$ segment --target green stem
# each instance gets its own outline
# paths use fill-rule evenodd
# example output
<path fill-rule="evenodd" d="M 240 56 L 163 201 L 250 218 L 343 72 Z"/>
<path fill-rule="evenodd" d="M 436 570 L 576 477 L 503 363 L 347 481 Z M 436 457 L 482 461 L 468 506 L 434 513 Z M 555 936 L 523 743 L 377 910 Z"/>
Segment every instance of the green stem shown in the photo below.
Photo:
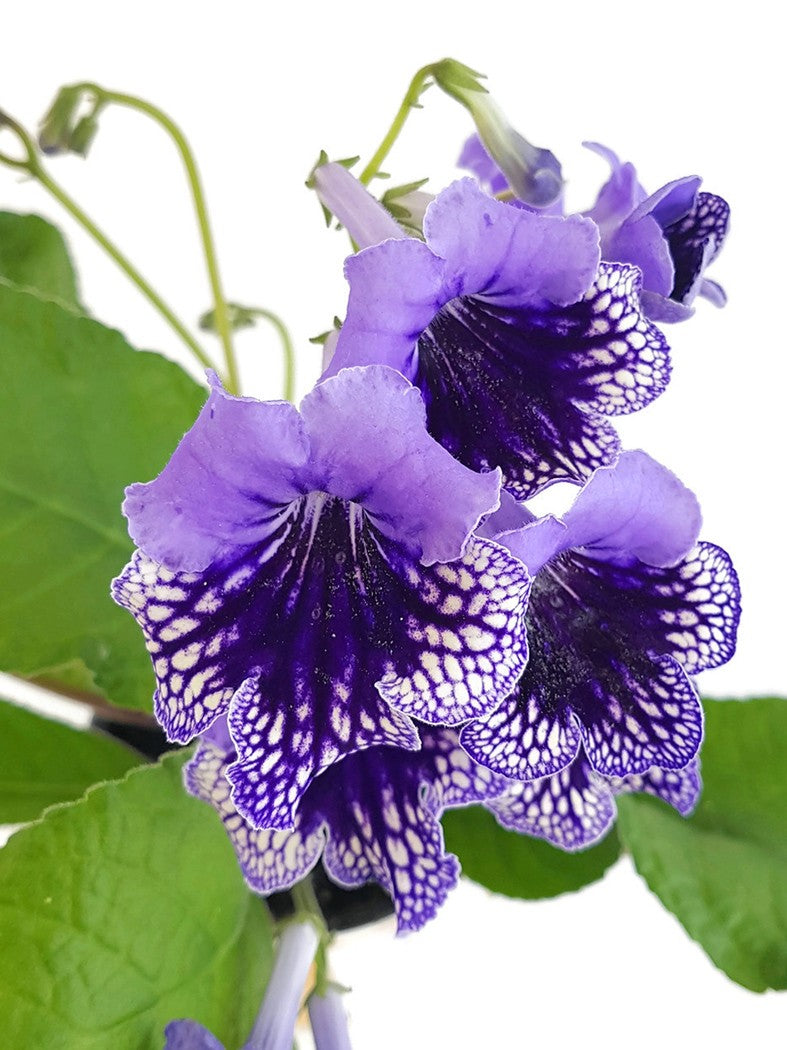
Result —
<path fill-rule="evenodd" d="M 321 996 L 325 995 L 329 983 L 327 950 L 331 939 L 313 887 L 311 876 L 307 876 L 304 880 L 294 885 L 290 890 L 296 910 L 296 917 L 305 918 L 313 923 L 319 934 L 319 942 L 315 957 L 315 983 L 314 992 Z"/>
<path fill-rule="evenodd" d="M 433 64 L 428 64 L 416 72 L 388 131 L 374 155 L 359 176 L 359 181 L 366 187 L 378 173 L 384 161 L 399 135 L 409 115 L 410 111 L 418 105 L 418 101 L 433 71 Z"/>
<path fill-rule="evenodd" d="M 0 111 L 0 127 L 5 126 L 14 132 L 22 143 L 27 155 L 24 159 L 12 158 L 0 151 L 0 163 L 25 171 L 48 191 L 74 219 L 105 251 L 163 317 L 201 364 L 207 368 L 214 368 L 214 363 L 171 309 L 121 251 L 96 225 L 82 209 L 48 173 L 41 164 L 32 138 L 18 122 Z"/>
<path fill-rule="evenodd" d="M 117 248 L 76 203 L 40 166 L 33 175 L 39 182 L 92 237 L 107 253 L 165 319 L 170 326 L 180 337 L 201 364 L 207 368 L 214 368 L 214 363 L 171 309 L 121 251 Z"/>
<path fill-rule="evenodd" d="M 284 381 L 284 399 L 293 403 L 295 395 L 295 375 L 296 365 L 293 341 L 285 324 L 276 314 L 269 310 L 262 308 L 250 308 L 249 313 L 256 317 L 266 320 L 273 325 L 279 336 L 282 348 L 285 374 Z"/>
<path fill-rule="evenodd" d="M 226 386 L 229 393 L 238 394 L 240 389 L 238 370 L 233 346 L 227 306 L 222 288 L 215 247 L 201 180 L 193 154 L 183 133 L 167 114 L 151 103 L 131 95 L 105 90 L 95 83 L 86 82 L 73 86 L 79 90 L 93 94 L 99 106 L 110 103 L 133 109 L 143 113 L 155 121 L 169 134 L 179 153 L 185 169 L 195 209 L 213 300 L 216 329 L 222 344 L 226 367 Z"/>

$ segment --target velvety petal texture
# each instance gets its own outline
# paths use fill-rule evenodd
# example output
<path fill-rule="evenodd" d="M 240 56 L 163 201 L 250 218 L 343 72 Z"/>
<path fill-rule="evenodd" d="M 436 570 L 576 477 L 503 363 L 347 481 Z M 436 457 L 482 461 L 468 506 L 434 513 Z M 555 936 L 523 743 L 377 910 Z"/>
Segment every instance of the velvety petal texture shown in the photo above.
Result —
<path fill-rule="evenodd" d="M 692 762 L 702 740 L 702 710 L 689 676 L 724 663 L 733 654 L 740 611 L 738 580 L 726 552 L 709 543 L 695 543 L 700 520 L 695 499 L 675 477 L 642 453 L 625 453 L 614 468 L 597 471 L 562 522 L 548 518 L 499 535 L 498 540 L 524 561 L 535 576 L 526 617 L 530 659 L 512 694 L 487 717 L 469 723 L 461 730 L 461 741 L 473 758 L 501 774 L 522 781 L 551 776 L 568 767 L 582 748 L 596 772 L 612 778 L 645 773 L 651 767 L 677 771 Z"/>
<path fill-rule="evenodd" d="M 424 222 L 425 241 L 388 241 L 350 258 L 345 268 L 351 288 L 347 314 L 326 377 L 345 367 L 378 361 L 397 368 L 423 392 L 429 433 L 457 459 L 474 470 L 502 469 L 505 486 L 522 500 L 557 480 L 581 480 L 616 457 L 619 442 L 605 417 L 638 410 L 660 394 L 669 380 L 669 351 L 662 334 L 642 316 L 639 303 L 640 271 L 630 266 L 600 262 L 596 223 L 580 217 L 556 218 L 510 206 L 486 196 L 472 180 L 461 180 L 440 194 L 428 208 Z"/>
<path fill-rule="evenodd" d="M 469 536 L 480 518 L 498 506 L 498 477 L 476 474 L 457 462 L 426 433 L 420 396 L 401 375 L 386 367 L 348 369 L 306 397 L 301 410 L 268 416 L 265 404 L 229 397 L 218 389 L 164 472 L 127 505 L 135 535 L 143 521 L 146 542 L 113 585 L 114 599 L 132 611 L 143 629 L 158 679 L 154 711 L 171 739 L 185 743 L 226 713 L 238 755 L 231 774 L 237 807 L 255 827 L 292 828 L 297 803 L 313 776 L 345 755 L 378 744 L 417 749 L 419 739 L 409 716 L 454 725 L 488 712 L 511 689 L 527 659 L 522 614 L 530 580 L 522 564 L 498 544 Z M 173 513 L 187 548 L 191 537 L 213 559 L 199 571 L 176 571 L 158 557 L 168 553 Z M 301 460 L 275 474 L 269 497 L 265 470 L 257 471 L 258 450 L 291 449 L 295 433 Z M 233 432 L 236 412 L 249 432 L 232 452 L 221 441 L 221 425 Z M 209 496 L 209 470 L 217 471 L 219 498 L 227 498 L 226 516 Z M 196 462 L 206 478 L 200 503 L 189 493 Z M 242 516 L 234 547 L 230 547 L 234 513 Z M 252 526 L 249 508 L 263 508 Z"/>
<path fill-rule="evenodd" d="M 320 856 L 330 879 L 347 888 L 375 880 L 393 897 L 400 933 L 417 929 L 433 917 L 459 876 L 457 858 L 445 853 L 439 819 L 444 808 L 492 799 L 508 786 L 506 781 L 472 762 L 450 729 L 422 729 L 422 750 L 413 753 L 390 747 L 373 748 L 350 756 L 313 780 L 304 796 L 292 831 L 257 830 L 244 821 L 233 804 L 227 777 L 234 755 L 211 740 L 203 740 L 185 772 L 188 791 L 213 805 L 221 817 L 238 856 L 244 876 L 252 889 L 263 894 L 287 888 L 307 874 Z"/>
<path fill-rule="evenodd" d="M 485 804 L 503 827 L 546 840 L 563 850 L 574 851 L 588 848 L 604 836 L 612 826 L 616 817 L 615 796 L 622 793 L 644 792 L 662 799 L 684 816 L 688 816 L 696 806 L 702 788 L 696 760 L 679 770 L 651 769 L 644 774 L 614 779 L 602 777 L 595 770 L 581 749 L 573 762 L 555 775 L 527 783 L 512 783 L 500 797 Z"/>

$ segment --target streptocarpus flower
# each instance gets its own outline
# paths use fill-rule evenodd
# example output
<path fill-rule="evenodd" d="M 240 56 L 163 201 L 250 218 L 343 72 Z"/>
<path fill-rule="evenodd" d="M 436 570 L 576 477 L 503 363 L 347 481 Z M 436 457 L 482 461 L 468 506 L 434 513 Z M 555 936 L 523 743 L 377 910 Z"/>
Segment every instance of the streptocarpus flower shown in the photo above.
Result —
<path fill-rule="evenodd" d="M 227 713 L 238 757 L 230 772 L 237 807 L 256 827 L 291 828 L 299 799 L 315 775 L 346 754 L 378 744 L 417 749 L 418 736 L 410 715 L 427 722 L 456 724 L 489 711 L 511 690 L 526 660 L 522 611 L 530 581 L 521 562 L 494 543 L 470 536 L 480 517 L 499 505 L 499 474 L 476 474 L 459 464 L 426 433 L 421 395 L 394 369 L 378 366 L 348 370 L 309 393 L 298 410 L 286 403 L 229 397 L 215 381 L 207 404 L 157 480 L 129 487 L 124 509 L 139 550 L 113 586 L 114 598 L 134 614 L 144 631 L 157 676 L 155 712 L 170 738 L 184 743 Z"/>
<path fill-rule="evenodd" d="M 500 541 L 524 561 L 534 578 L 526 619 L 530 660 L 513 693 L 489 716 L 464 727 L 460 739 L 471 755 L 499 773 L 521 781 L 551 776 L 573 763 L 582 745 L 591 767 L 603 776 L 620 777 L 645 773 L 654 766 L 667 770 L 683 769 L 694 758 L 702 737 L 702 709 L 689 675 L 724 663 L 733 653 L 740 610 L 738 581 L 727 553 L 710 543 L 696 543 L 701 519 L 696 499 L 670 472 L 641 452 L 627 452 L 614 467 L 598 470 L 561 521 L 551 516 L 537 520 L 512 502 L 483 526 Z"/>
<path fill-rule="evenodd" d="M 666 184 L 649 197 L 640 185 L 633 165 L 621 162 L 614 152 L 596 143 L 585 143 L 588 147 L 606 159 L 612 174 L 600 191 L 595 204 L 586 214 L 600 225 L 602 258 L 637 265 L 642 273 L 642 304 L 648 316 L 659 321 L 675 323 L 693 315 L 693 303 L 698 294 L 707 298 L 717 306 L 725 305 L 726 296 L 721 286 L 704 278 L 705 270 L 720 252 L 728 229 L 729 207 L 721 197 L 700 190 L 701 179 L 693 175 Z"/>
<path fill-rule="evenodd" d="M 567 851 L 585 849 L 599 840 L 609 831 L 616 817 L 615 796 L 624 793 L 642 792 L 659 797 L 672 806 L 683 816 L 688 816 L 696 806 L 702 788 L 696 759 L 682 769 L 664 770 L 654 767 L 644 773 L 620 778 L 603 777 L 595 771 L 581 746 L 577 757 L 560 772 L 534 781 L 512 783 L 500 797 L 485 803 L 501 825 L 511 830 L 542 838 Z"/>
<path fill-rule="evenodd" d="M 472 173 L 486 192 L 493 196 L 503 194 L 507 191 L 512 203 L 528 210 L 534 210 L 546 215 L 564 215 L 564 207 L 562 190 L 551 204 L 537 207 L 527 203 L 514 196 L 507 178 L 487 150 L 478 134 L 474 132 L 465 142 L 457 162 L 457 166 Z"/>
<path fill-rule="evenodd" d="M 631 265 L 599 263 L 598 230 L 589 219 L 544 216 L 490 198 L 469 178 L 444 190 L 427 209 L 424 224 L 426 243 L 410 238 L 385 240 L 349 258 L 345 264 L 350 291 L 347 315 L 326 375 L 332 375 L 348 365 L 383 363 L 398 369 L 420 389 L 425 399 L 429 432 L 460 461 L 473 469 L 502 468 L 505 486 L 524 499 L 557 479 L 582 480 L 597 467 L 613 461 L 619 448 L 615 432 L 603 416 L 634 412 L 662 392 L 669 377 L 668 349 L 661 333 L 641 316 L 638 302 L 639 274 Z M 349 173 L 342 168 L 324 177 L 340 182 L 345 200 Z M 362 204 L 356 203 L 349 221 L 356 219 Z"/>
<path fill-rule="evenodd" d="M 399 933 L 417 929 L 434 916 L 459 877 L 458 859 L 445 852 L 439 818 L 444 809 L 494 798 L 507 788 L 509 782 L 472 761 L 451 729 L 422 728 L 422 748 L 415 752 L 392 747 L 370 747 L 339 761 L 313 780 L 303 796 L 291 831 L 256 830 L 243 819 L 233 804 L 227 774 L 233 759 L 232 743 L 218 722 L 205 736 L 184 774 L 188 791 L 216 808 L 232 841 L 249 887 L 264 895 L 288 888 L 306 876 L 320 858 L 330 879 L 348 889 L 375 880 L 393 897 Z"/>

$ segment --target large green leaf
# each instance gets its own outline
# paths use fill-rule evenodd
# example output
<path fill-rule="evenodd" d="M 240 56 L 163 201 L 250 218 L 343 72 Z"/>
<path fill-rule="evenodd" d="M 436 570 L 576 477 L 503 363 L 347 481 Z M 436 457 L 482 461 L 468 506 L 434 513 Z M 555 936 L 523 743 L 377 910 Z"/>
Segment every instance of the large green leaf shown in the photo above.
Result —
<path fill-rule="evenodd" d="M 0 211 L 0 276 L 11 283 L 34 291 L 44 298 L 53 299 L 73 309 L 82 310 L 79 300 L 76 275 L 64 240 L 59 230 L 37 215 L 24 215 Z"/>
<path fill-rule="evenodd" d="M 162 1050 L 164 1025 L 173 1018 L 192 1017 L 208 1027 L 232 1050 L 244 1041 L 260 1002 L 271 959 L 271 932 L 264 904 L 246 890 L 233 851 L 214 810 L 186 795 L 181 783 L 182 753 L 130 773 L 126 780 L 92 789 L 83 800 L 51 809 L 43 820 L 15 834 L 0 852 L 0 1043 L 5 1047 L 41 1050 Z"/>
<path fill-rule="evenodd" d="M 19 823 L 34 820 L 50 805 L 79 798 L 87 788 L 99 782 L 120 778 L 142 761 L 141 757 L 109 736 L 95 732 L 79 731 L 39 716 L 0 699 L 0 823 Z"/>
<path fill-rule="evenodd" d="M 124 567 L 132 549 L 120 508 L 126 484 L 152 478 L 161 470 L 182 434 L 192 423 L 204 399 L 204 391 L 176 365 L 153 353 L 134 351 L 117 331 L 0 282 L 0 557 L 0 668 L 29 676 L 80 658 L 93 673 L 97 685 L 110 700 L 128 707 L 149 708 L 153 687 L 152 673 L 140 631 L 129 614 L 113 604 L 109 596 L 110 579 Z"/>
<path fill-rule="evenodd" d="M 459 857 L 464 875 L 494 891 L 511 897 L 533 899 L 553 897 L 565 892 L 575 891 L 601 878 L 619 856 L 619 843 L 613 831 L 598 846 L 570 855 L 541 840 L 503 829 L 489 812 L 481 807 L 470 807 L 447 811 L 442 818 L 447 848 Z"/>
<path fill-rule="evenodd" d="M 706 736 L 702 752 L 703 796 L 695 815 L 687 821 L 663 804 L 648 798 L 631 796 L 619 800 L 619 830 L 640 874 L 714 961 L 732 979 L 754 991 L 787 987 L 787 761 L 787 700 L 757 699 L 746 701 L 706 701 Z"/>

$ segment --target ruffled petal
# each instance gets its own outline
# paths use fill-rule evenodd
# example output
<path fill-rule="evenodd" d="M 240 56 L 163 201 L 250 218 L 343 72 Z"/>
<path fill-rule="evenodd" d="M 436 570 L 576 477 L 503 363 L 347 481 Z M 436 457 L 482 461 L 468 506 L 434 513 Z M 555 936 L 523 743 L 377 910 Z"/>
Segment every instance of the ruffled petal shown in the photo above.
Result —
<path fill-rule="evenodd" d="M 598 232 L 594 223 L 579 216 L 563 218 L 547 216 L 498 201 L 484 193 L 473 179 L 461 179 L 439 194 L 427 210 L 424 222 L 424 234 L 431 250 L 445 261 L 445 283 L 450 292 L 444 301 L 460 295 L 477 296 L 498 306 L 563 305 L 574 303 L 586 293 L 594 278 L 599 260 Z"/>
<path fill-rule="evenodd" d="M 674 284 L 669 294 L 671 298 L 685 305 L 690 305 L 701 290 L 705 270 L 716 257 L 721 249 L 728 230 L 730 210 L 727 202 L 720 197 L 706 192 L 697 193 L 697 197 L 690 212 L 664 230 L 675 265 Z M 716 295 L 716 305 L 721 305 Z"/>
<path fill-rule="evenodd" d="M 703 727 L 702 708 L 694 688 L 678 662 L 669 656 L 653 657 L 639 654 L 637 659 L 610 659 L 604 674 L 583 684 L 575 691 L 573 708 L 580 719 L 583 744 L 589 760 L 596 771 L 607 777 L 619 777 L 645 772 L 652 766 L 668 769 L 681 769 L 694 758 L 702 741 Z"/>
<path fill-rule="evenodd" d="M 235 753 L 204 740 L 184 770 L 184 785 L 192 795 L 212 805 L 219 815 L 236 853 L 244 878 L 252 890 L 263 895 L 289 888 L 308 874 L 317 862 L 323 850 L 325 839 L 323 826 L 305 804 L 293 830 L 287 831 L 254 828 L 242 818 L 233 802 L 227 772 Z"/>
<path fill-rule="evenodd" d="M 554 773 L 573 759 L 577 745 L 577 722 L 591 760 L 598 772 L 612 777 L 644 772 L 652 766 L 673 769 L 684 767 L 694 756 L 702 738 L 702 717 L 698 699 L 687 675 L 718 665 L 732 656 L 740 610 L 738 581 L 728 557 L 720 548 L 702 542 L 674 566 L 663 568 L 637 562 L 621 565 L 573 552 L 560 553 L 536 575 L 527 612 L 529 661 L 515 691 L 492 714 L 463 728 L 461 740 L 473 758 L 501 774 L 525 780 Z"/>
<path fill-rule="evenodd" d="M 615 794 L 632 793 L 646 793 L 660 798 L 679 812 L 684 817 L 691 815 L 698 803 L 702 788 L 698 759 L 694 760 L 681 770 L 667 770 L 653 768 L 643 774 L 610 780 L 610 787 Z"/>
<path fill-rule="evenodd" d="M 549 664 L 531 652 L 531 659 L 515 689 L 488 718 L 468 723 L 461 731 L 461 744 L 472 758 L 500 775 L 523 781 L 552 776 L 573 762 L 580 747 L 579 725 L 568 707 L 556 707 L 549 677 L 562 671 L 559 654 Z"/>
<path fill-rule="evenodd" d="M 421 241 L 413 238 L 395 241 L 387 241 L 349 257 L 345 263 L 345 272 L 350 288 L 346 319 L 339 333 L 334 354 L 322 378 L 335 375 L 344 367 L 382 363 L 398 370 L 409 379 L 413 378 L 416 363 L 415 354 L 417 337 L 451 295 L 444 278 L 445 264 Z"/>
<path fill-rule="evenodd" d="M 298 479 L 308 457 L 308 445 L 297 409 L 285 402 L 265 402 L 229 396 L 213 376 L 210 396 L 193 427 L 184 436 L 164 470 L 153 482 L 129 486 L 123 508 L 133 540 L 151 558 L 179 571 L 198 571 L 248 545 L 264 540 L 271 532 L 281 508 L 304 491 Z"/>
<path fill-rule="evenodd" d="M 496 774 L 484 765 L 474 762 L 460 741 L 459 735 L 454 729 L 422 729 L 422 749 L 421 756 L 425 769 L 428 765 L 431 788 L 424 801 L 439 815 L 444 809 L 462 806 L 497 798 L 512 786 L 508 778 Z"/>
<path fill-rule="evenodd" d="M 578 495 L 573 505 L 563 517 L 566 528 L 560 548 L 583 547 L 596 557 L 627 562 L 634 558 L 654 566 L 673 566 L 695 546 L 701 525 L 701 514 L 697 498 L 673 474 L 642 451 L 622 452 L 615 466 L 598 470 Z"/>
<path fill-rule="evenodd" d="M 384 535 L 400 543 L 425 564 L 452 560 L 460 556 L 467 540 L 482 516 L 499 506 L 500 473 L 479 474 L 463 466 L 427 434 L 425 410 L 420 394 L 400 373 L 383 366 L 347 369 L 320 384 L 302 401 L 301 412 L 312 447 L 313 486 L 361 505 Z"/>
<path fill-rule="evenodd" d="M 599 191 L 596 201 L 591 209 L 583 213 L 597 223 L 601 231 L 602 257 L 608 259 L 612 257 L 605 251 L 606 240 L 624 221 L 647 196 L 644 190 L 638 181 L 636 170 L 630 162 L 623 163 L 612 150 L 598 143 L 586 141 L 582 145 L 606 160 L 611 169 L 609 178 Z"/>
<path fill-rule="evenodd" d="M 457 884 L 460 870 L 456 857 L 445 853 L 442 830 L 433 809 L 424 803 L 423 777 L 419 766 L 392 749 L 378 748 L 348 760 L 331 771 L 335 789 L 321 792 L 319 807 L 328 827 L 328 840 L 322 861 L 330 878 L 343 887 L 354 888 L 374 879 L 393 897 L 399 933 L 416 930 L 433 918 L 449 892 Z"/>
<path fill-rule="evenodd" d="M 174 574 L 138 552 L 114 586 L 115 599 L 134 613 L 144 631 L 157 675 L 156 714 L 171 739 L 186 742 L 230 709 L 230 728 L 239 756 L 230 773 L 238 809 L 257 827 L 291 828 L 298 800 L 312 777 L 345 754 L 380 743 L 417 748 L 417 735 L 407 715 L 444 723 L 457 723 L 490 711 L 512 687 L 527 659 L 522 616 L 530 581 L 522 564 L 497 544 L 473 539 L 461 559 L 449 565 L 423 566 L 378 532 L 358 506 L 315 492 L 290 506 L 270 540 L 203 574 Z"/>
<path fill-rule="evenodd" d="M 587 848 L 606 834 L 615 819 L 616 809 L 610 785 L 593 770 L 584 755 L 580 755 L 573 763 L 555 775 L 532 782 L 513 785 L 505 795 L 486 804 L 501 825 L 509 829 L 543 839 L 566 851 L 575 851 Z"/>
<path fill-rule="evenodd" d="M 524 566 L 495 543 L 477 538 L 469 544 L 462 558 L 448 565 L 438 565 L 429 570 L 404 567 L 413 591 L 405 624 L 406 638 L 391 646 L 391 667 L 377 684 L 378 692 L 392 707 L 429 724 L 454 725 L 490 712 L 512 689 L 528 659 L 523 620 L 531 580 Z"/>

